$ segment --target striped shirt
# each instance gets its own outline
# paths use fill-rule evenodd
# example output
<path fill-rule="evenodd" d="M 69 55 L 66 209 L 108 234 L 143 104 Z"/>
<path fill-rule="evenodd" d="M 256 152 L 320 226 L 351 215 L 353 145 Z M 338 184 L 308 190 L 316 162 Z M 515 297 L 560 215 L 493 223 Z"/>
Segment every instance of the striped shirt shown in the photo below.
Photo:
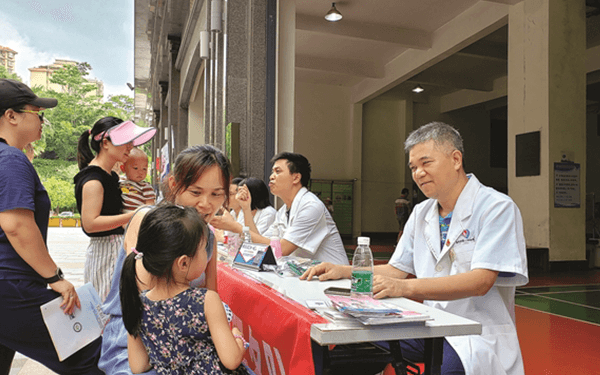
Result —
<path fill-rule="evenodd" d="M 120 183 L 123 201 L 123 208 L 124 212 L 133 211 L 140 206 L 146 204 L 147 200 L 155 199 L 156 195 L 152 186 L 148 183 L 144 181 L 136 182 L 129 180 L 122 180 Z"/>

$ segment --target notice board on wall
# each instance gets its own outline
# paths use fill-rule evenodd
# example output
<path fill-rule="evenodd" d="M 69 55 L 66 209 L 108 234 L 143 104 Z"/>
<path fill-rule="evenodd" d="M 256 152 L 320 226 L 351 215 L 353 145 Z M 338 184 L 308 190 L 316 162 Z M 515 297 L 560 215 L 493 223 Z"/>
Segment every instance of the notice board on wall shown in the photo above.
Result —
<path fill-rule="evenodd" d="M 580 164 L 571 162 L 562 162 L 558 163 L 554 162 L 554 207 L 573 208 L 580 208 L 581 203 L 580 196 Z"/>
<path fill-rule="evenodd" d="M 353 197 L 354 187 L 354 180 L 331 180 L 311 179 L 309 183 L 309 190 L 315 194 L 326 206 L 336 223 L 338 230 L 341 235 L 352 235 L 352 219 L 354 196 Z"/>

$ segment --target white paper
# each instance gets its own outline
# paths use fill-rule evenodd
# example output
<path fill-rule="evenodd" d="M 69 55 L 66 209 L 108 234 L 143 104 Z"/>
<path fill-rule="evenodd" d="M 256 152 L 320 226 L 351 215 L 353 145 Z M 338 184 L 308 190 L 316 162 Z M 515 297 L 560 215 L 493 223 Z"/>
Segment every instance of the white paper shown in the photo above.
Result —
<path fill-rule="evenodd" d="M 105 317 L 101 310 L 101 302 L 98 294 L 90 282 L 77 289 L 77 291 L 81 304 L 81 309 L 76 308 L 72 315 L 66 315 L 60 305 L 64 299 L 61 296 L 41 306 L 42 316 L 47 327 L 56 350 L 60 361 L 62 361 L 96 339 L 101 335 L 105 322 Z"/>
<path fill-rule="evenodd" d="M 305 302 L 307 307 L 310 309 L 327 308 L 328 308 L 326 301 L 322 300 L 306 300 Z"/>

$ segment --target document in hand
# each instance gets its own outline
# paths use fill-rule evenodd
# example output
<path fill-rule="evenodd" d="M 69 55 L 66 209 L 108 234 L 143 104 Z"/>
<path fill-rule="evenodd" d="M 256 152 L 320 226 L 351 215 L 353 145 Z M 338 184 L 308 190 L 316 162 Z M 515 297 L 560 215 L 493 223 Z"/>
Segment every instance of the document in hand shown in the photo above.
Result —
<path fill-rule="evenodd" d="M 65 314 L 60 306 L 62 302 L 63 298 L 59 297 L 41 306 L 41 310 L 44 321 L 47 327 L 56 350 L 60 361 L 62 361 L 96 339 L 101 335 L 105 323 L 104 319 L 104 315 L 101 310 L 101 302 L 98 294 L 90 282 L 77 289 L 77 291 L 81 304 L 81 309 L 76 308 L 72 315 Z"/>
<path fill-rule="evenodd" d="M 414 322 L 423 322 L 431 318 L 427 315 L 412 311 L 403 309 L 396 305 L 379 300 L 376 300 L 370 297 L 350 297 L 335 295 L 327 295 L 337 310 L 355 318 L 365 325 L 369 325 L 392 324 Z"/>

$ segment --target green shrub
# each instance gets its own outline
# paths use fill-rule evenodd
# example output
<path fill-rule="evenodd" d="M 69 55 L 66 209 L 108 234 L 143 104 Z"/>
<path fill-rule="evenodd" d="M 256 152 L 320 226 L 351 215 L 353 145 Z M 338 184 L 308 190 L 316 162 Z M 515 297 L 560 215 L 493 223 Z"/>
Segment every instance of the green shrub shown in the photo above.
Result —
<path fill-rule="evenodd" d="M 50 177 L 42 181 L 42 182 L 48 192 L 50 198 L 52 210 L 56 212 L 67 211 L 75 211 L 76 207 L 76 202 L 74 192 L 74 184 L 65 181 L 55 177 Z"/>
<path fill-rule="evenodd" d="M 34 158 L 33 164 L 44 186 L 48 192 L 51 202 L 51 208 L 53 212 L 57 214 L 62 211 L 71 211 L 76 212 L 76 203 L 74 191 L 74 185 L 73 178 L 79 170 L 76 162 L 57 160 L 42 159 Z"/>
<path fill-rule="evenodd" d="M 51 177 L 55 177 L 66 182 L 73 183 L 73 178 L 79 171 L 77 163 L 73 161 L 67 161 L 56 159 L 53 160 L 49 159 L 34 158 L 33 164 L 38 174 L 42 180 Z"/>

